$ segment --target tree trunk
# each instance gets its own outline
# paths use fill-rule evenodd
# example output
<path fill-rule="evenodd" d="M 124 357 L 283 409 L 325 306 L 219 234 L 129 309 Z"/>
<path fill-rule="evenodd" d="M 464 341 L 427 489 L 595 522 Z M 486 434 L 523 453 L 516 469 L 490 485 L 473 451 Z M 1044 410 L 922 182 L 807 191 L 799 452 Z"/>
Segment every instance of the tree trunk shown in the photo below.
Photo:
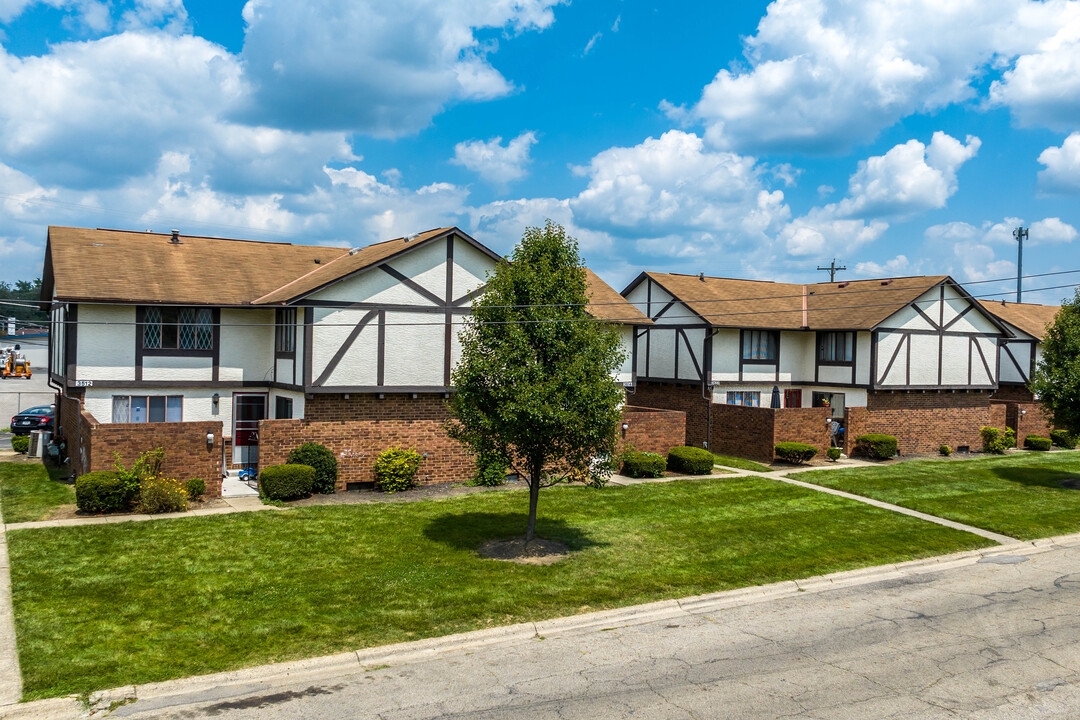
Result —
<path fill-rule="evenodd" d="M 534 466 L 532 470 L 530 481 L 529 514 L 526 535 L 525 537 L 526 543 L 530 542 L 534 539 L 538 500 L 541 480 L 541 472 L 539 467 Z"/>

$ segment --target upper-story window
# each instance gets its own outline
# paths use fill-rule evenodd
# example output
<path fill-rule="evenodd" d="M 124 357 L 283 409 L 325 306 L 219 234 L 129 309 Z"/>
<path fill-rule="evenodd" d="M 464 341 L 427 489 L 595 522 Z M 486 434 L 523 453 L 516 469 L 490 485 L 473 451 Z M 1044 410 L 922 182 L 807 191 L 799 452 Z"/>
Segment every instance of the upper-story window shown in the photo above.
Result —
<path fill-rule="evenodd" d="M 760 330 L 744 330 L 742 334 L 742 357 L 743 361 L 766 362 L 775 362 L 778 358 L 779 335 L 776 331 Z"/>
<path fill-rule="evenodd" d="M 853 358 L 854 338 L 854 332 L 826 332 L 818 334 L 818 362 L 825 364 L 850 364 Z"/>
<path fill-rule="evenodd" d="M 210 350 L 213 346 L 213 310 L 206 308 L 148 307 L 145 312 L 143 328 L 143 348 L 148 349 L 159 349 Z"/>
<path fill-rule="evenodd" d="M 296 308 L 276 309 L 275 330 L 275 348 L 278 353 L 291 353 L 295 351 L 296 322 Z"/>

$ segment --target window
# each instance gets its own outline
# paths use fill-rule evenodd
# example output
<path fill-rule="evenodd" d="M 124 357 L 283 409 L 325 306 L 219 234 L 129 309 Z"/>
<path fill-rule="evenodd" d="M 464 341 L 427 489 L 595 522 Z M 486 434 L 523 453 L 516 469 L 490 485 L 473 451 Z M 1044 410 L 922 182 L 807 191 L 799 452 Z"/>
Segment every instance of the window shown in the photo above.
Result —
<path fill-rule="evenodd" d="M 854 340 L 854 332 L 828 332 L 818 334 L 818 359 L 821 364 L 848 364 L 852 363 Z"/>
<path fill-rule="evenodd" d="M 294 308 L 276 309 L 275 348 L 278 353 L 295 353 L 296 311 Z"/>
<path fill-rule="evenodd" d="M 813 392 L 812 397 L 812 407 L 827 407 L 831 409 L 831 416 L 835 419 L 842 419 L 845 412 L 845 394 L 832 392 Z"/>
<path fill-rule="evenodd" d="M 727 394 L 727 404 L 732 405 L 738 405 L 752 407 L 760 407 L 760 391 L 729 391 Z"/>
<path fill-rule="evenodd" d="M 182 396 L 135 396 L 121 395 L 113 396 L 112 413 L 112 423 L 173 422 L 182 422 Z"/>
<path fill-rule="evenodd" d="M 275 419 L 292 419 L 293 415 L 293 402 L 292 398 L 280 397 L 275 398 Z"/>
<path fill-rule="evenodd" d="M 212 350 L 213 340 L 213 311 L 209 308 L 148 307 L 145 311 L 143 322 L 143 349 L 163 349 Z"/>
<path fill-rule="evenodd" d="M 743 361 L 760 362 L 775 362 L 777 358 L 779 341 L 778 333 L 766 330 L 744 330 L 742 334 L 742 357 Z"/>

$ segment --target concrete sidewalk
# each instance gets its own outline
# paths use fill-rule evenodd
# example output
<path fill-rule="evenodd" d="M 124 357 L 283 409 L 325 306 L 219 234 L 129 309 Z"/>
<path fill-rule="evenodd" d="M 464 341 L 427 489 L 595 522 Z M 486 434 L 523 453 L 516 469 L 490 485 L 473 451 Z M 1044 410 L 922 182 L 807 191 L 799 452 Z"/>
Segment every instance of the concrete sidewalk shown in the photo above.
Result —
<path fill-rule="evenodd" d="M 9 561 L 5 530 L 0 526 L 0 706 L 8 705 L 19 701 L 22 693 L 21 675 L 17 653 L 15 629 L 14 624 Z M 2 497 L 0 497 L 0 513 L 2 513 Z"/>
<path fill-rule="evenodd" d="M 223 498 L 229 507 L 191 510 L 180 512 L 153 514 L 120 514 L 5 524 L 3 528 L 7 531 L 41 528 L 47 528 L 124 523 L 230 514 L 234 513 L 282 509 L 275 506 L 263 504 L 258 497 Z"/>
<path fill-rule="evenodd" d="M 427 713 L 405 713 L 403 707 L 435 694 L 446 704 L 459 694 L 458 685 L 475 685 L 468 671 L 459 678 L 471 656 L 489 658 L 494 667 L 525 669 L 524 681 L 541 684 L 562 697 L 579 697 L 582 690 L 571 677 L 559 680 L 559 671 L 572 672 L 563 666 L 528 659 L 530 655 L 560 646 L 547 641 L 571 642 L 569 658 L 583 656 L 578 646 L 596 646 L 640 626 L 649 634 L 668 628 L 690 627 L 703 618 L 717 624 L 727 613 L 766 622 L 774 607 L 833 608 L 843 620 L 852 614 L 845 610 L 851 601 L 811 601 L 813 596 L 842 590 L 851 599 L 864 587 L 922 587 L 934 578 L 981 564 L 986 567 L 1012 566 L 1048 553 L 1067 552 L 1070 567 L 1080 553 L 1080 534 L 851 571 L 533 623 L 528 623 L 293 662 L 99 692 L 90 697 L 91 709 L 117 716 L 186 718 L 235 714 L 240 717 L 380 716 L 388 707 L 334 715 L 298 707 L 264 709 L 280 702 L 329 701 L 335 690 L 357 685 L 366 704 L 399 705 L 393 717 L 438 717 L 442 704 Z M 72 696 L 0 708 L 0 718 L 52 720 L 86 717 L 87 708 Z M 366 691 L 374 674 L 388 668 L 383 675 L 406 681 L 400 689 L 382 694 Z M 986 607 L 981 595 L 994 591 L 978 580 L 969 592 L 953 588 L 944 595 Z M 611 663 L 610 654 L 638 644 L 621 644 L 617 642 L 588 665 Z M 777 658 L 745 659 L 765 674 Z M 523 702 L 527 697 L 511 692 L 505 713 L 489 717 L 514 717 L 512 696 Z M 1005 583 L 999 595 L 1014 597 L 1007 575 L 996 574 Z M 877 600 L 867 600 L 871 616 L 886 612 Z M 812 623 L 795 634 L 817 634 L 823 630 Z M 826 666 L 814 682 L 824 686 L 829 680 Z M 995 658 L 970 650 L 976 659 L 993 663 Z M 864 715 L 854 712 L 843 717 L 879 717 L 870 711 Z M 434 674 L 429 680 L 417 682 L 420 671 Z M 878 618 L 878 623 L 887 628 L 893 620 Z M 691 717 L 668 713 L 650 717 Z M 661 657 L 677 650 L 657 649 Z M 1046 680 L 1067 671 L 1061 667 Z M 854 635 L 847 641 L 864 646 Z M 684 661 L 671 661 L 683 669 Z M 913 610 L 906 615 L 919 619 Z M 657 670 L 657 683 L 664 680 Z M 1047 672 L 1041 663 L 1037 672 Z"/>

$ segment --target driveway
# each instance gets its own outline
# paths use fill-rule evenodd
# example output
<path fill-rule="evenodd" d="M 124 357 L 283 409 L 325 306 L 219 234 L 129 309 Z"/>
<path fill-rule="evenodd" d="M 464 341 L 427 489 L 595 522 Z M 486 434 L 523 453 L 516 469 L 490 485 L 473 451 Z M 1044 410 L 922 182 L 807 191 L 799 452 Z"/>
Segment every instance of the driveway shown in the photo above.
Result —
<path fill-rule="evenodd" d="M 1005 549 L 976 564 L 971 560 L 903 577 L 883 570 L 851 575 L 855 585 L 823 590 L 816 586 L 768 600 L 666 610 L 629 625 L 612 620 L 612 628 L 594 624 L 546 633 L 541 623 L 536 637 L 517 635 L 503 643 L 403 652 L 379 662 L 376 650 L 360 653 L 371 662 L 365 671 L 346 664 L 297 665 L 289 673 L 263 676 L 258 672 L 166 684 L 133 703 L 117 707 L 111 715 L 141 718 L 259 718 L 334 717 L 515 719 L 520 718 L 870 718 L 1075 718 L 1080 710 L 1080 544 L 1020 555 Z"/>

